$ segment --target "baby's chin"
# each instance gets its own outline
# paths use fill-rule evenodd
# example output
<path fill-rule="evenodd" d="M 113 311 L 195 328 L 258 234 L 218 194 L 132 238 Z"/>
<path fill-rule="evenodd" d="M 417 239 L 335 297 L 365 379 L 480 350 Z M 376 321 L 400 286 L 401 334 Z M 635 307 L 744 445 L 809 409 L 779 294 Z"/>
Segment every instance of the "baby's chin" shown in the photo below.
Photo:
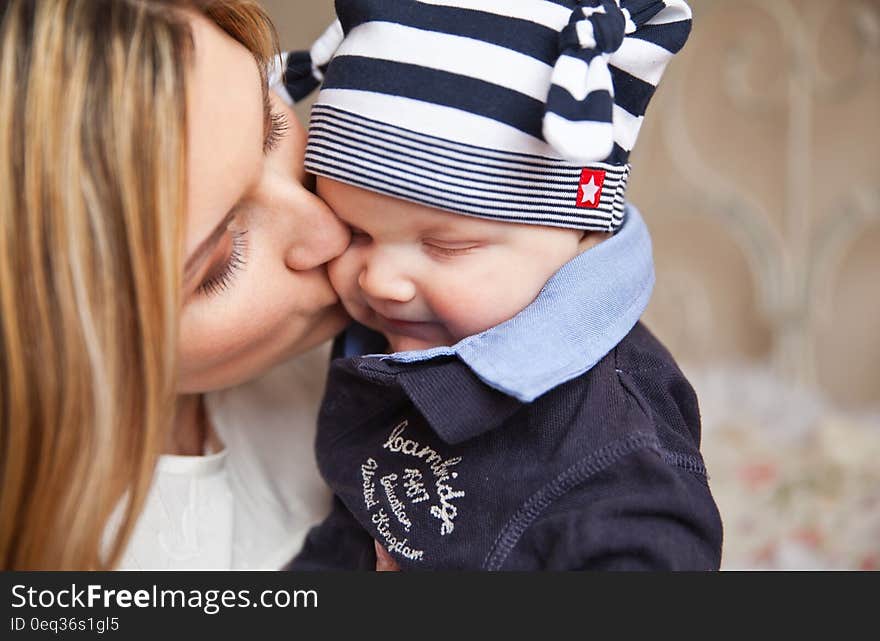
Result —
<path fill-rule="evenodd" d="M 426 350 L 437 347 L 449 346 L 451 344 L 447 341 L 432 341 L 406 336 L 397 336 L 384 334 L 389 343 L 388 352 L 391 353 L 411 351 L 419 351 Z"/>
<path fill-rule="evenodd" d="M 388 342 L 387 353 L 428 350 L 437 347 L 451 346 L 455 342 L 450 337 L 438 335 L 446 332 L 432 331 L 436 328 L 414 328 L 409 331 L 396 331 L 371 318 L 367 321 L 359 320 L 362 324 L 383 335 Z"/>
<path fill-rule="evenodd" d="M 382 317 L 371 309 L 360 305 L 346 305 L 346 309 L 352 318 L 359 323 L 383 335 L 388 342 L 388 353 L 411 351 L 420 351 L 433 348 L 453 345 L 456 341 L 440 322 L 399 323 Z"/>
<path fill-rule="evenodd" d="M 387 353 L 391 353 L 426 350 L 438 347 L 450 346 L 456 342 L 445 336 L 438 336 L 446 332 L 430 331 L 434 328 L 423 328 L 412 331 L 398 331 L 375 322 L 369 324 L 363 323 L 372 329 L 383 335 L 388 342 Z"/>

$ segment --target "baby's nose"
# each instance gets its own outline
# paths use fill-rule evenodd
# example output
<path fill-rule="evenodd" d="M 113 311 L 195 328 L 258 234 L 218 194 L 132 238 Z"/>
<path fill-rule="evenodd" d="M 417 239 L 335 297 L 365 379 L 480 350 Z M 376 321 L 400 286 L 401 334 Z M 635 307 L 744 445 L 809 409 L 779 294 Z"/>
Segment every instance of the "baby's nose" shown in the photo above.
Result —
<path fill-rule="evenodd" d="M 411 279 L 391 261 L 383 258 L 374 258 L 366 263 L 358 278 L 358 283 L 363 292 L 369 297 L 379 300 L 384 300 L 402 303 L 408 302 L 414 299 L 416 294 L 416 287 Z"/>

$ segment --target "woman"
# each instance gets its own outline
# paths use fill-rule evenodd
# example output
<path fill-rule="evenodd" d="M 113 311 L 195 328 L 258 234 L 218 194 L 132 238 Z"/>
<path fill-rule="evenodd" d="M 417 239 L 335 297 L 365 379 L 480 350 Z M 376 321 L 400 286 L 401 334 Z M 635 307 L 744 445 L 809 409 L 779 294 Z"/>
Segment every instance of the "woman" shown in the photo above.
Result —
<path fill-rule="evenodd" d="M 304 133 L 284 106 L 266 94 L 265 68 L 275 48 L 273 32 L 263 12 L 251 1 L 183 0 L 11 0 L 0 5 L 0 434 L 0 553 L 6 569 L 94 569 L 123 567 L 220 567 L 280 565 L 295 552 L 305 528 L 323 515 L 325 497 L 316 479 L 307 431 L 292 441 L 288 435 L 310 425 L 322 377 L 320 355 L 314 355 L 310 394 L 277 379 L 296 374 L 302 363 L 205 404 L 204 393 L 248 382 L 274 365 L 327 341 L 346 322 L 322 266 L 346 247 L 348 234 L 321 202 L 304 187 L 301 160 Z M 279 412 L 267 433 L 254 413 L 288 394 L 302 413 Z M 184 537 L 195 531 L 196 541 L 162 541 L 172 523 L 191 523 L 205 517 L 208 537 L 198 538 L 199 528 L 179 527 Z M 285 506 L 291 480 L 309 488 L 294 507 Z M 279 478 L 259 466 L 267 458 L 278 470 L 301 469 L 303 474 Z M 252 546 L 265 515 L 273 535 Z M 218 450 L 242 446 L 231 468 Z M 245 447 L 250 427 L 262 449 Z M 163 480 L 183 480 L 181 487 L 162 490 Z"/>

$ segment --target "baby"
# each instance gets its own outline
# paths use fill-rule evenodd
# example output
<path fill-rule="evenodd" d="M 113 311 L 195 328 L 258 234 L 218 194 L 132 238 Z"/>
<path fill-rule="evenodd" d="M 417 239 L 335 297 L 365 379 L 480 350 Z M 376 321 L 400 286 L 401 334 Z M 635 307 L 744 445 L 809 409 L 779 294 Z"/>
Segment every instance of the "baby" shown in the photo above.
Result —
<path fill-rule="evenodd" d="M 333 513 L 310 534 L 293 569 L 373 568 L 374 548 L 402 569 L 718 569 L 722 529 L 699 450 L 699 414 L 694 392 L 664 347 L 638 322 L 654 285 L 650 239 L 638 211 L 623 204 L 630 156 L 648 102 L 670 57 L 682 47 L 690 30 L 690 10 L 682 0 L 517 1 L 338 0 L 338 21 L 307 55 L 288 57 L 284 83 L 294 99 L 321 81 L 323 86 L 311 116 L 305 167 L 317 176 L 317 192 L 352 230 L 350 247 L 329 265 L 330 280 L 355 323 L 338 340 L 320 418 L 316 447 L 320 470 L 337 497 Z"/>

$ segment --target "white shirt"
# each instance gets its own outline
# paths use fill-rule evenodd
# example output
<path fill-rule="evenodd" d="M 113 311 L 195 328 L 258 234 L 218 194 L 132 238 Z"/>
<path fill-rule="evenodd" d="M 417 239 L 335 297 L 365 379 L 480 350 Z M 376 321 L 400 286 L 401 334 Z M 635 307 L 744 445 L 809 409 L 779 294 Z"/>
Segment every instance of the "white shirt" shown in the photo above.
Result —
<path fill-rule="evenodd" d="M 317 415 L 326 376 L 329 344 L 280 365 L 256 380 L 235 388 L 206 395 L 206 409 L 213 426 L 226 448 L 220 452 L 203 456 L 161 456 L 153 483 L 119 569 L 280 569 L 300 550 L 308 529 L 322 520 L 329 511 L 331 495 L 318 474 L 313 451 Z"/>

